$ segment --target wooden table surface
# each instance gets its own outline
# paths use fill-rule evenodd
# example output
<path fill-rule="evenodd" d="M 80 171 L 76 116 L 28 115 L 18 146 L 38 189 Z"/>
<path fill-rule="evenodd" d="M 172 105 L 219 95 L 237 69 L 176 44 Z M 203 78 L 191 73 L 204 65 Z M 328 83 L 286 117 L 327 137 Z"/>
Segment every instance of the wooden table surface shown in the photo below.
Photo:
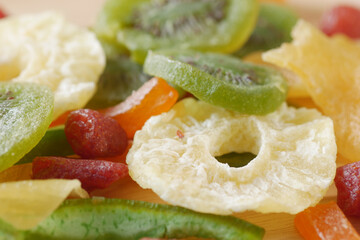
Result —
<path fill-rule="evenodd" d="M 105 0 L 33 0 L 29 1 L 21 0 L 0 0 L 0 8 L 4 9 L 9 14 L 18 14 L 40 12 L 46 10 L 55 10 L 61 12 L 66 15 L 69 20 L 77 24 L 84 26 L 90 26 L 94 23 L 97 14 L 101 6 Z M 240 213 L 235 215 L 241 218 L 263 227 L 266 229 L 265 239 L 276 239 L 278 240 L 301 239 L 296 230 L 293 223 L 294 216 L 289 214 L 261 214 L 249 211 L 249 212 Z M 150 190 L 142 189 L 134 182 L 129 178 L 115 184 L 110 189 L 94 192 L 95 195 L 99 195 L 111 197 L 116 197 L 149 201 L 162 203 L 164 202 Z M 315 23 L 319 21 L 320 13 L 340 2 L 358 6 L 360 7 L 360 0 L 326 0 L 322 1 L 310 0 L 286 0 L 289 4 L 307 19 Z M 336 200 L 336 190 L 334 186 L 331 186 L 323 201 Z M 355 218 L 349 219 L 359 231 L 360 229 L 360 221 Z"/>

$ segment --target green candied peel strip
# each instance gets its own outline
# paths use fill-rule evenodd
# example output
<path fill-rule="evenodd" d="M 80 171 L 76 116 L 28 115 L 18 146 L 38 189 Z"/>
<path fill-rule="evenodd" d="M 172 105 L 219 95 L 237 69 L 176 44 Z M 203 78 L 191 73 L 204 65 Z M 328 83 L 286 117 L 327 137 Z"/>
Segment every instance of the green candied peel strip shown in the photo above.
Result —
<path fill-rule="evenodd" d="M 144 83 L 150 79 L 150 76 L 142 72 L 142 66 L 132 61 L 126 56 L 122 55 L 117 56 L 112 58 L 108 58 L 105 70 L 103 72 L 97 85 L 97 90 L 91 100 L 87 103 L 86 108 L 99 109 L 108 107 L 113 106 L 123 101 L 132 94 L 132 92 L 140 88 Z"/>
<path fill-rule="evenodd" d="M 67 156 L 75 154 L 67 140 L 64 129 L 64 125 L 60 126 L 54 127 L 47 130 L 45 134 L 38 144 L 16 164 L 21 164 L 28 163 L 32 162 L 35 157 L 42 156 Z"/>
<path fill-rule="evenodd" d="M 235 57 L 220 54 L 210 53 L 202 53 L 190 51 L 185 51 L 164 50 L 157 52 L 149 52 L 144 65 L 144 71 L 149 74 L 162 78 L 169 82 L 178 86 L 191 93 L 199 99 L 203 101 L 235 111 L 246 114 L 264 115 L 275 110 L 284 102 L 287 92 L 287 83 L 281 73 L 272 68 L 264 66 L 246 63 Z"/>
<path fill-rule="evenodd" d="M 247 42 L 237 51 L 233 55 L 239 57 L 243 57 L 253 52 L 260 51 L 265 51 L 270 49 L 279 47 L 282 43 L 291 41 L 291 30 L 295 25 L 298 19 L 297 15 L 288 7 L 280 4 L 274 3 L 260 3 L 260 9 L 259 14 L 255 28 Z"/>
<path fill-rule="evenodd" d="M 36 84 L 24 83 L 0 82 L 0 167 L 0 171 L 5 169 L 11 166 L 18 161 L 38 143 L 44 135 L 52 120 L 54 100 L 53 94 L 50 88 Z"/>
<path fill-rule="evenodd" d="M 66 239 L 70 240 L 83 239 L 103 239 L 136 240 L 146 237 L 159 238 L 175 238 L 196 237 L 216 239 L 219 240 L 262 239 L 264 234 L 264 229 L 240 219 L 232 216 L 221 216 L 209 214 L 199 213 L 179 207 L 131 200 L 115 199 L 94 198 L 92 199 L 82 199 L 66 200 L 52 215 L 42 222 L 34 229 L 27 231 L 16 231 L 6 223 L 0 221 L 0 236 L 7 236 L 7 239 L 39 240 L 44 239 Z"/>

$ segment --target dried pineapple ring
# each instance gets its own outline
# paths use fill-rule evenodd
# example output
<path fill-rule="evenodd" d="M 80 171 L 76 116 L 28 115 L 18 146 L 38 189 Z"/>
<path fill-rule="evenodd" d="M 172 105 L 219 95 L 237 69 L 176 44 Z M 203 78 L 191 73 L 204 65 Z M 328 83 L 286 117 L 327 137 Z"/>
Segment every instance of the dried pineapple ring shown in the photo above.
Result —
<path fill-rule="evenodd" d="M 105 64 L 105 57 L 100 44 L 93 33 L 67 22 L 61 15 L 51 12 L 47 13 L 9 17 L 0 21 L 0 81 L 31 82 L 47 85 L 54 91 L 55 100 L 54 113 L 54 118 L 68 110 L 83 107 L 92 96 L 96 89 L 96 84 Z"/>
<path fill-rule="evenodd" d="M 264 60 L 291 70 L 297 74 L 305 85 L 312 99 L 322 112 L 333 119 L 338 149 L 339 153 L 351 161 L 360 161 L 360 120 L 360 110 L 359 106 L 360 102 L 360 48 L 358 44 L 343 36 L 337 36 L 330 39 L 326 36 L 315 27 L 304 21 L 299 21 L 292 31 L 294 42 L 287 44 L 283 44 L 280 48 L 266 52 L 263 56 Z"/>
<path fill-rule="evenodd" d="M 265 116 L 255 116 L 243 115 L 233 112 L 202 102 L 189 98 L 178 103 L 167 113 L 153 117 L 147 121 L 143 129 L 136 133 L 132 147 L 127 157 L 127 161 L 131 177 L 144 188 L 150 188 L 163 199 L 174 205 L 179 205 L 198 211 L 219 214 L 226 214 L 248 210 L 255 210 L 261 212 L 283 212 L 296 213 L 320 201 L 333 180 L 335 173 L 336 146 L 332 122 L 329 118 L 321 115 L 318 111 L 303 108 L 299 109 L 288 107 L 284 104 L 275 112 Z M 240 168 L 233 168 L 225 164 L 218 162 L 214 156 L 219 156 L 230 152 L 251 152 L 258 155 L 247 165 Z M 180 137 L 176 136 L 179 129 L 184 135 Z"/>

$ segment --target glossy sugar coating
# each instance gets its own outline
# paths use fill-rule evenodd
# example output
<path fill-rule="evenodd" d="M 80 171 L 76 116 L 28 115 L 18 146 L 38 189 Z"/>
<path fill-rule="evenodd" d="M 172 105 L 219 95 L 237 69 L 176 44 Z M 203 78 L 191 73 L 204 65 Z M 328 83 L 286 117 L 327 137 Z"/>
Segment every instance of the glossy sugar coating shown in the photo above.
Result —
<path fill-rule="evenodd" d="M 53 101 L 54 97 L 52 91 L 48 87 L 35 84 L 24 83 L 0 82 L 0 171 L 4 170 L 10 167 L 18 161 L 34 147 L 35 147 L 44 135 L 52 119 L 53 107 Z"/>
<path fill-rule="evenodd" d="M 360 238 L 356 230 L 351 224 L 344 214 L 335 202 L 329 202 L 327 203 L 318 204 L 314 207 L 310 207 L 301 212 L 296 215 L 294 220 L 295 226 L 301 235 L 305 240 L 322 240 L 326 239 L 339 240 L 345 239 L 350 240 L 359 240 Z"/>
<path fill-rule="evenodd" d="M 330 38 L 325 35 L 312 25 L 302 20 L 300 20 L 294 28 L 292 34 L 294 41 L 288 44 L 283 44 L 280 48 L 266 52 L 263 56 L 264 60 L 288 69 L 292 71 L 300 77 L 311 97 L 315 103 L 325 115 L 331 117 L 334 122 L 335 134 L 339 153 L 346 158 L 354 162 L 360 160 L 360 108 L 358 107 L 360 103 L 360 46 L 353 41 L 343 36 L 337 36 Z"/>
<path fill-rule="evenodd" d="M 296 213 L 320 201 L 335 177 L 336 147 L 332 121 L 315 110 L 290 108 L 284 104 L 275 112 L 265 116 L 244 115 L 189 98 L 176 104 L 169 112 L 150 118 L 141 130 L 135 134 L 133 145 L 127 157 L 130 175 L 142 188 L 150 188 L 163 199 L 171 204 L 186 207 L 196 211 L 223 214 L 252 210 L 263 212 L 281 212 Z M 258 156 L 245 166 L 238 169 L 219 162 L 214 158 L 230 152 L 251 152 Z M 184 134 L 181 138 L 177 135 L 178 129 Z"/>
<path fill-rule="evenodd" d="M 45 12 L 45 13 L 8 17 L 0 22 L 0 54 L 1 58 L 0 69 L 0 81 L 27 82 L 37 83 L 46 85 L 54 91 L 55 102 L 54 107 L 54 119 L 65 111 L 83 107 L 95 92 L 98 79 L 105 65 L 105 56 L 100 44 L 93 33 L 86 29 L 81 28 L 66 21 L 62 15 L 52 12 Z"/>

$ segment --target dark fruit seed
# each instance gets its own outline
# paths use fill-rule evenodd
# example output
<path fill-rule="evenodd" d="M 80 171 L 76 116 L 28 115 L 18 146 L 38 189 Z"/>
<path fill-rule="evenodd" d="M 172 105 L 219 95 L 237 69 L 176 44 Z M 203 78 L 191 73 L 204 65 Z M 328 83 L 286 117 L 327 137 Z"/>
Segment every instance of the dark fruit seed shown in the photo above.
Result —
<path fill-rule="evenodd" d="M 77 154 L 84 158 L 92 158 L 116 156 L 122 154 L 126 148 L 128 143 L 126 134 L 122 127 L 112 118 L 104 116 L 95 110 L 85 109 L 80 109 L 70 113 L 65 124 L 65 133 L 68 141 L 76 154 Z"/>

